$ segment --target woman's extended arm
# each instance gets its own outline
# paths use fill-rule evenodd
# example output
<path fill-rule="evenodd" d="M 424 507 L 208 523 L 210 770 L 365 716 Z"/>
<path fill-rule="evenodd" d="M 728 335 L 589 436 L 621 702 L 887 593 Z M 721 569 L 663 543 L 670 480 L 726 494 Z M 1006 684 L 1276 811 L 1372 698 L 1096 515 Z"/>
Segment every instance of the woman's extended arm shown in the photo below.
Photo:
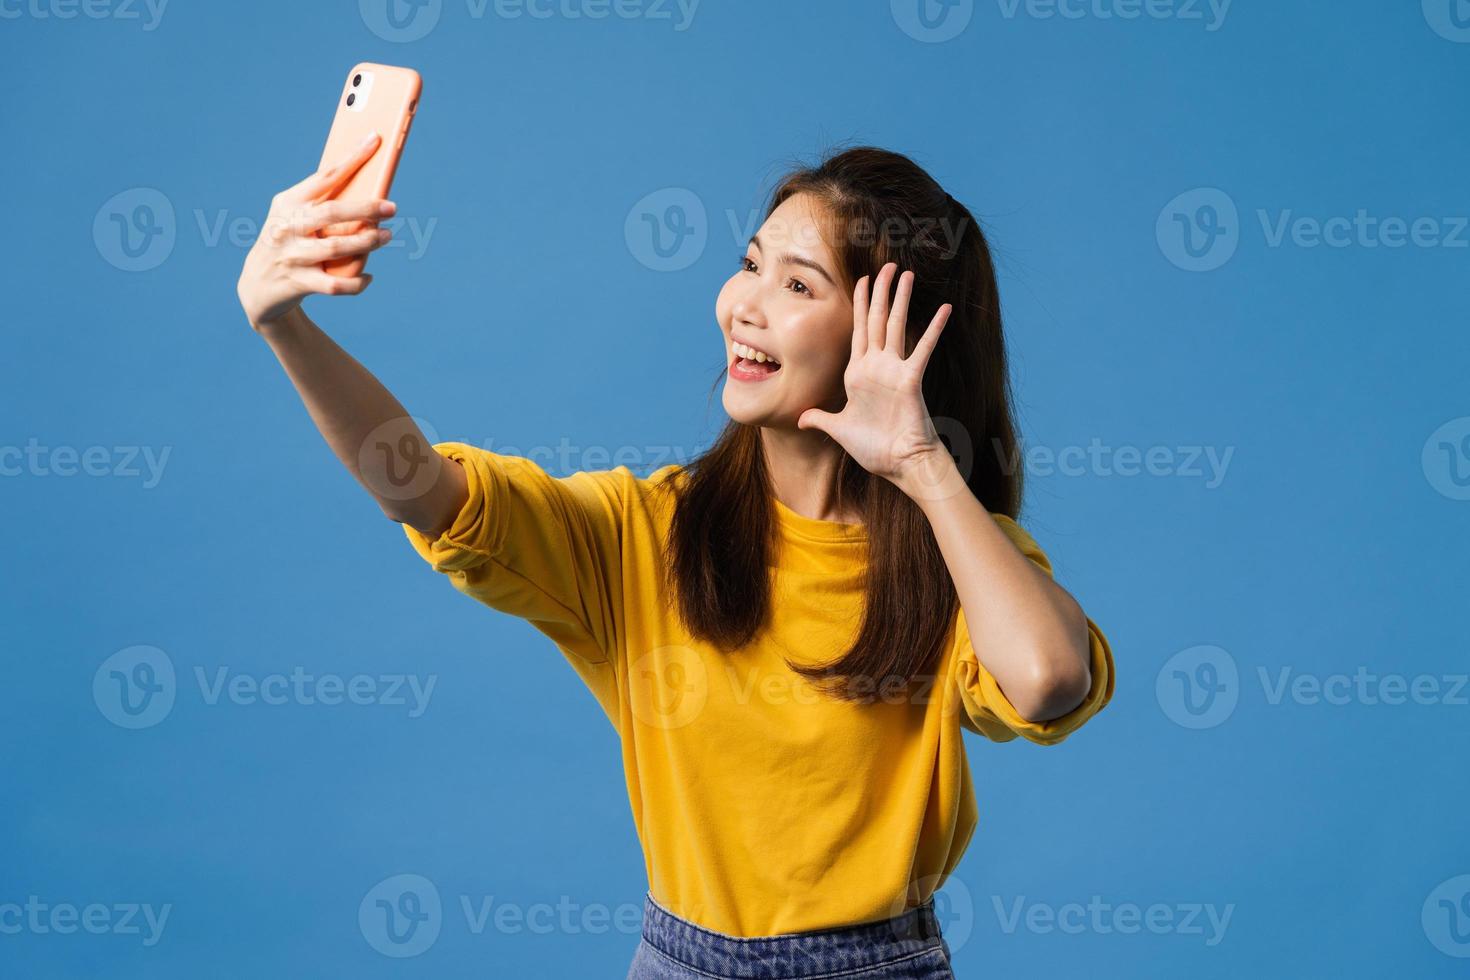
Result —
<path fill-rule="evenodd" d="M 467 500 L 466 478 L 461 465 L 439 454 L 396 398 L 364 366 L 345 351 L 296 307 L 277 321 L 257 327 L 284 368 L 320 432 L 343 465 L 372 494 L 388 517 L 434 538 L 448 528 Z"/>
<path fill-rule="evenodd" d="M 299 305 L 306 294 L 353 295 L 365 289 L 373 277 L 336 278 L 319 268 L 322 260 L 366 253 L 383 245 L 390 236 L 375 225 L 395 210 L 390 201 L 341 202 L 328 199 L 373 153 L 378 143 L 374 137 L 337 165 L 320 171 L 275 196 L 262 232 L 246 258 L 236 290 L 252 328 L 266 340 L 298 392 L 311 417 L 337 457 L 378 502 L 387 516 L 435 538 L 447 528 L 467 500 L 467 483 L 462 468 L 434 451 L 414 420 L 378 380 L 312 322 Z M 333 233 L 353 221 L 367 222 L 364 230 L 346 234 Z"/>

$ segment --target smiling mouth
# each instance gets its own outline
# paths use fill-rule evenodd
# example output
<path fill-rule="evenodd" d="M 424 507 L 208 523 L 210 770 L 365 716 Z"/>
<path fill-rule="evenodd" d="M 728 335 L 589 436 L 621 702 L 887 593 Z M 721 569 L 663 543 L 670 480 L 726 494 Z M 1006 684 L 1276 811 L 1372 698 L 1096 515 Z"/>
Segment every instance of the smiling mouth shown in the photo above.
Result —
<path fill-rule="evenodd" d="M 781 368 L 781 363 L 769 354 L 732 339 L 731 348 L 736 358 L 729 367 L 730 378 L 740 381 L 752 382 L 766 379 L 777 373 Z"/>

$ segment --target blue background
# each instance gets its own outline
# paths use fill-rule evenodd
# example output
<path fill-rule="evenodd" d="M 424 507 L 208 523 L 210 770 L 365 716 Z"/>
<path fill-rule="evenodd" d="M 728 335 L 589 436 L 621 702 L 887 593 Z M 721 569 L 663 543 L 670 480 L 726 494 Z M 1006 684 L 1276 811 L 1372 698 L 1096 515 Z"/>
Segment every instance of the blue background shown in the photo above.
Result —
<path fill-rule="evenodd" d="M 1470 47 L 1413 2 L 1237 3 L 1226 16 L 1109 18 L 1106 0 L 1074 20 L 987 0 L 950 11 L 964 29 L 940 42 L 914 27 L 912 2 L 700 3 L 691 21 L 633 17 L 509 16 L 445 0 L 425 37 L 390 41 L 372 2 L 212 4 L 174 0 L 151 30 L 146 7 L 61 20 L 45 0 L 7 1 L 0 24 L 0 174 L 8 191 L 0 447 L 47 449 L 0 479 L 7 524 L 0 828 L 0 902 L 172 904 L 160 942 L 133 935 L 0 934 L 0 975 L 44 977 L 623 976 L 638 937 L 628 930 L 469 928 L 459 901 L 636 908 L 646 884 L 611 727 L 552 645 L 527 625 L 470 603 L 430 571 L 327 451 L 268 350 L 248 328 L 233 289 L 249 242 L 208 235 L 218 220 L 261 219 L 272 195 L 314 169 L 345 70 L 360 59 L 415 66 L 425 95 L 393 194 L 403 215 L 435 223 L 427 248 L 382 251 L 366 296 L 308 300 L 306 308 L 440 436 L 522 453 L 535 446 L 632 447 L 649 469 L 702 448 L 721 424 L 714 294 L 735 265 L 740 225 L 787 163 L 846 140 L 909 152 L 983 219 L 997 251 L 1022 424 L 1029 448 L 1161 446 L 1169 474 L 1035 471 L 1023 516 L 1067 585 L 1112 638 L 1119 673 L 1112 705 L 1058 748 L 968 738 L 982 823 L 944 901 L 959 976 L 1463 976 L 1470 943 L 1444 931 L 1470 868 L 1467 705 L 1273 700 L 1259 673 L 1465 675 L 1468 502 L 1459 498 L 1469 411 L 1465 232 L 1458 247 L 1272 244 L 1259 216 L 1449 218 L 1468 214 L 1464 112 Z M 437 685 L 420 718 L 405 706 L 207 703 L 193 672 L 416 675 Z M 1098 901 L 1233 909 L 1222 941 L 1203 932 L 1007 929 L 997 906 L 1059 908 Z M 359 902 L 382 880 L 405 872 L 430 879 L 444 902 L 439 939 L 410 960 L 381 956 L 358 923 Z M 92 680 L 109 656 L 137 644 L 157 647 L 177 670 L 176 703 L 159 723 L 133 731 L 112 723 Z M 681 270 L 660 272 L 625 226 L 638 201 L 688 189 L 706 210 Z M 1212 187 L 1239 209 L 1208 272 L 1188 271 L 1167 231 L 1178 212 L 1202 234 L 1208 215 L 1170 201 Z M 167 199 L 153 268 L 128 272 L 111 214 L 134 215 L 141 187 Z M 1233 711 L 1189 727 L 1210 692 L 1172 693 L 1207 645 Z M 111 475 L 60 475 L 57 447 L 104 447 Z M 127 475 L 122 446 L 169 452 L 161 479 Z M 1190 446 L 1233 452 L 1222 480 L 1189 466 Z M 608 464 L 575 452 L 566 471 Z"/>

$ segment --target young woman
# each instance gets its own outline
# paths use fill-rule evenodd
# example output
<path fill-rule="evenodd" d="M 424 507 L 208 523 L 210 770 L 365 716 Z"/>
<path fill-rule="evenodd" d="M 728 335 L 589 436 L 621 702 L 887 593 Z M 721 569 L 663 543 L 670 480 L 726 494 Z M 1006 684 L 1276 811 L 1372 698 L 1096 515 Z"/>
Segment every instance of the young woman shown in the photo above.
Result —
<path fill-rule="evenodd" d="M 271 346 L 333 450 L 429 562 L 472 598 L 528 620 L 553 640 L 598 700 L 619 735 L 629 796 L 648 871 L 643 931 L 629 978 L 787 977 L 940 978 L 953 976 L 932 897 L 960 861 L 978 818 L 961 729 L 1002 741 L 1059 742 L 1107 704 L 1115 685 L 1106 638 L 1053 577 L 1048 559 L 1016 521 L 1021 498 L 997 285 L 986 240 L 971 214 L 909 158 L 874 148 L 850 149 L 786 177 L 715 305 L 728 371 L 722 400 L 731 422 L 697 461 L 637 477 L 626 468 L 553 477 L 531 460 L 451 442 L 431 447 L 400 404 L 301 311 L 304 295 L 359 293 L 371 278 L 334 279 L 316 267 L 325 258 L 367 253 L 387 241 L 386 230 L 333 235 L 342 222 L 390 216 L 392 204 L 340 205 L 329 196 L 373 151 L 373 146 L 277 195 L 264 233 L 247 258 L 237 291 L 252 326 Z"/>

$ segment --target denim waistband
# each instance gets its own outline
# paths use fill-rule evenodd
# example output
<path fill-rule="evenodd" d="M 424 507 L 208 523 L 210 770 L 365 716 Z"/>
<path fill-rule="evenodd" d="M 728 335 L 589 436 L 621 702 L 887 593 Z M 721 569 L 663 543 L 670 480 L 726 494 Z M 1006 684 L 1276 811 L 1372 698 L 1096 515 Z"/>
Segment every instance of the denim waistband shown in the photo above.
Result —
<path fill-rule="evenodd" d="M 772 936 L 744 938 L 711 931 L 678 916 L 656 902 L 649 892 L 645 897 L 642 939 L 665 955 L 699 971 L 723 978 L 785 977 L 790 978 L 817 977 L 844 970 L 877 966 L 921 954 L 942 944 L 940 929 L 932 899 L 893 918 L 849 926 Z"/>

